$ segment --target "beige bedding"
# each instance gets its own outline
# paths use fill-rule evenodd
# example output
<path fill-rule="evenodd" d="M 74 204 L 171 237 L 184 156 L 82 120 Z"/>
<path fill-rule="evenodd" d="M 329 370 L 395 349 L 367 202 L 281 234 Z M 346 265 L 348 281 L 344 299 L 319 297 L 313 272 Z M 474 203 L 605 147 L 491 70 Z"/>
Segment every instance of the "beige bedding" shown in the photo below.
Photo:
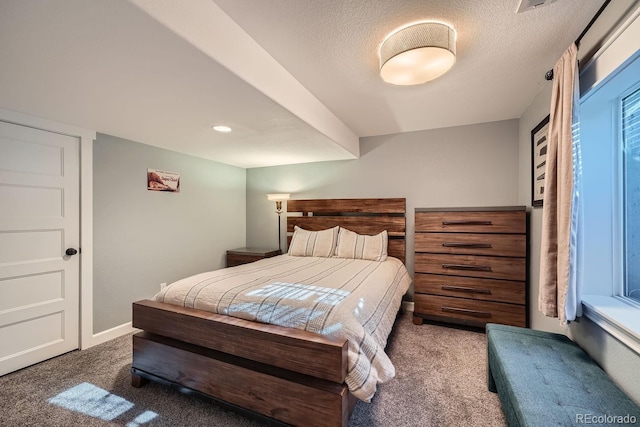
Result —
<path fill-rule="evenodd" d="M 154 297 L 156 301 L 228 315 L 249 320 L 305 330 L 339 338 L 347 338 L 349 343 L 349 367 L 346 383 L 353 395 L 366 402 L 370 402 L 378 385 L 394 377 L 395 370 L 384 349 L 403 296 L 412 282 L 404 265 L 396 258 L 389 258 L 383 262 L 349 259 L 282 255 L 252 263 L 196 275 L 176 282 L 166 287 Z"/>

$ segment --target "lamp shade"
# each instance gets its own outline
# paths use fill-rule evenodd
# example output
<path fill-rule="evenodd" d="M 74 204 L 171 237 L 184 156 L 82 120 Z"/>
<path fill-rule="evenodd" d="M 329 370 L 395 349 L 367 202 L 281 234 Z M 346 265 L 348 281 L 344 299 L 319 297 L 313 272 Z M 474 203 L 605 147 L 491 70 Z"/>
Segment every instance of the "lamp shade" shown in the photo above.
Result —
<path fill-rule="evenodd" d="M 454 29 L 447 24 L 439 22 L 421 22 L 397 30 L 386 37 L 379 49 L 380 61 L 380 75 L 385 82 L 397 85 L 417 85 L 434 79 L 445 73 L 456 63 L 456 34 Z"/>
<path fill-rule="evenodd" d="M 269 201 L 285 201 L 290 199 L 290 194 L 286 193 L 281 193 L 283 194 L 267 194 L 267 197 Z"/>

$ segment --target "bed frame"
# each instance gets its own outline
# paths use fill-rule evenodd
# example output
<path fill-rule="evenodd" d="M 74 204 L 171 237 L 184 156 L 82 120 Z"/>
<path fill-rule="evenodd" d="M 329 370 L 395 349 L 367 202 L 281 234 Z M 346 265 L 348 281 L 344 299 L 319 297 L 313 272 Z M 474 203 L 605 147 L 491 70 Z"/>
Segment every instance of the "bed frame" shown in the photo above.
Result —
<path fill-rule="evenodd" d="M 346 340 L 333 340 L 311 332 L 258 323 L 199 310 L 186 308 L 148 300 L 133 302 L 133 326 L 144 331 L 133 335 L 132 386 L 141 387 L 150 380 L 166 383 L 184 392 L 199 394 L 216 400 L 228 406 L 262 417 L 273 424 L 316 426 L 346 426 L 357 401 L 350 393 L 344 383 L 348 368 Z M 291 200 L 287 204 L 287 229 L 291 234 L 295 225 L 310 230 L 319 230 L 339 225 L 362 234 L 376 234 L 385 229 L 389 234 L 388 253 L 404 261 L 405 253 L 405 221 L 406 201 L 402 198 L 390 199 L 347 199 Z"/>

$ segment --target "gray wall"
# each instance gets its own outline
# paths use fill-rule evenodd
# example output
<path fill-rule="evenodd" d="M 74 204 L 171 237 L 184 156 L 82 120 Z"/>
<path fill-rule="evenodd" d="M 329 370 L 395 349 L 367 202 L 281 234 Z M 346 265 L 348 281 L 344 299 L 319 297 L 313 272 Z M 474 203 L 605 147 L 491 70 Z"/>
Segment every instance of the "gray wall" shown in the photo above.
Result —
<path fill-rule="evenodd" d="M 247 170 L 247 245 L 263 247 L 277 247 L 277 220 L 274 203 L 267 200 L 266 193 L 291 193 L 292 199 L 329 198 L 402 197 L 407 198 L 407 266 L 413 268 L 413 242 L 414 220 L 413 209 L 419 207 L 446 207 L 515 205 L 518 201 L 518 182 L 515 178 L 518 173 L 518 120 L 503 121 L 425 131 L 360 138 L 361 159 L 252 169 Z M 284 242 L 285 220 L 282 224 Z"/>
<path fill-rule="evenodd" d="M 139 299 L 152 297 L 159 289 L 162 282 L 170 282 L 192 274 L 224 267 L 224 250 L 245 245 L 246 213 L 245 194 L 246 174 L 244 169 L 226 165 L 98 133 L 94 149 L 94 334 L 126 323 L 131 320 L 131 303 Z M 177 193 L 155 192 L 146 190 L 146 168 L 174 171 L 181 173 L 181 191 Z"/>

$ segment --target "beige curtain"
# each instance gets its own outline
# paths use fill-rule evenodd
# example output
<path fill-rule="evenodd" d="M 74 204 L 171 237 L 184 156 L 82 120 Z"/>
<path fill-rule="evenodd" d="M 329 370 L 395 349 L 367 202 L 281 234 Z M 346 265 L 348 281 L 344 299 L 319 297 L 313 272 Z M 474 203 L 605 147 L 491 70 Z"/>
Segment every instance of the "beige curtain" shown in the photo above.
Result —
<path fill-rule="evenodd" d="M 565 309 L 569 279 L 571 215 L 571 208 L 573 185 L 572 128 L 574 92 L 577 73 L 577 48 L 574 43 L 563 55 L 554 67 L 552 95 L 548 133 L 548 147 L 546 164 L 542 228 L 539 293 L 539 310 L 546 316 L 559 318 L 562 325 L 567 324 Z"/>

